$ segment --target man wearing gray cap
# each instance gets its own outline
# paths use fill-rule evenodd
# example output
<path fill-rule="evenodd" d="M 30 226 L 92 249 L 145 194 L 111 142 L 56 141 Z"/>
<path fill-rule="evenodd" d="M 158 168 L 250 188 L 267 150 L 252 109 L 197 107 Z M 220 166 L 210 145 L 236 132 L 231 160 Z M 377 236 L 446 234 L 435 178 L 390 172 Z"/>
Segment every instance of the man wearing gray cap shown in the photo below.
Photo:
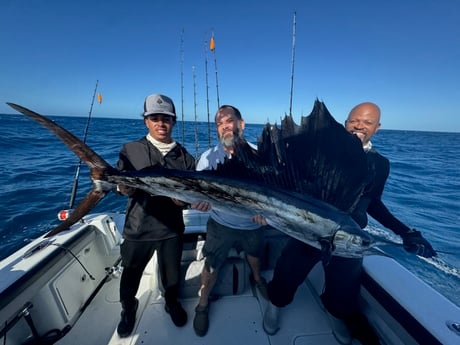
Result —
<path fill-rule="evenodd" d="M 122 307 L 121 318 L 117 330 L 120 337 L 128 337 L 132 332 L 135 325 L 138 302 L 136 295 L 144 269 L 156 250 L 162 285 L 164 289 L 165 311 L 169 313 L 174 324 L 179 327 L 184 326 L 187 321 L 187 316 L 178 299 L 180 276 L 180 263 L 182 252 L 182 235 L 184 231 L 184 225 L 182 211 L 185 205 L 182 201 L 163 196 L 153 196 L 139 189 L 118 185 L 119 192 L 129 197 L 126 209 L 126 217 L 123 233 L 124 240 L 121 246 L 121 253 L 123 270 L 120 281 L 120 300 Z M 195 166 L 195 160 L 182 145 L 172 139 L 172 129 L 176 122 L 176 115 L 174 103 L 169 97 L 159 94 L 153 94 L 145 98 L 143 117 L 148 131 L 147 135 L 138 140 L 124 144 L 120 152 L 117 168 L 122 171 L 132 171 L 157 167 L 173 169 L 194 170 Z M 195 209 L 207 211 L 210 205 L 205 202 L 198 202 L 191 205 Z"/>

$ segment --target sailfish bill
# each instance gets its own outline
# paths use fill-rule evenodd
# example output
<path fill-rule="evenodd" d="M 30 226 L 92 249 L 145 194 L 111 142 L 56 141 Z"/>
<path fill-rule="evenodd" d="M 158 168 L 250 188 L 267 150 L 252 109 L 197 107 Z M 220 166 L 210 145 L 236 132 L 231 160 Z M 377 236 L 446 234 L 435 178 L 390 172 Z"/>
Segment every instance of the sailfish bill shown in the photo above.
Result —
<path fill-rule="evenodd" d="M 208 201 L 213 209 L 250 217 L 261 213 L 269 225 L 297 239 L 320 249 L 328 248 L 332 254 L 347 257 L 360 257 L 367 252 L 371 252 L 377 243 L 371 235 L 361 230 L 349 215 L 349 211 L 354 207 L 365 185 L 365 178 L 368 174 L 367 165 L 363 151 L 357 140 L 348 134 L 345 129 L 334 120 L 323 103 L 317 100 L 311 115 L 302 118 L 301 126 L 295 125 L 291 117 L 285 117 L 281 129 L 269 124 L 265 126 L 259 145 L 259 152 L 251 151 L 244 142 L 237 145 L 238 159 L 225 161 L 216 171 L 187 171 L 157 168 L 138 171 L 121 172 L 114 168 L 77 137 L 48 118 L 16 104 L 6 104 L 50 130 L 90 168 L 90 175 L 94 187 L 78 206 L 68 219 L 49 232 L 47 236 L 55 235 L 78 221 L 119 184 L 141 189 L 153 195 L 163 195 L 187 202 Z"/>

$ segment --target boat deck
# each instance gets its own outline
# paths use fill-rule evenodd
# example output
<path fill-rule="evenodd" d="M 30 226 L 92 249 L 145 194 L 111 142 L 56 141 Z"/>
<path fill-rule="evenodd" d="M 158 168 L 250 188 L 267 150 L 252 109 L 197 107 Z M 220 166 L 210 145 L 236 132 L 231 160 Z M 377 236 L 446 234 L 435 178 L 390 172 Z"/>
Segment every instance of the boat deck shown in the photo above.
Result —
<path fill-rule="evenodd" d="M 1 279 L 0 338 L 5 345 L 22 345 L 35 343 L 69 345 L 150 345 L 157 344 L 172 345 L 215 344 L 228 345 L 265 344 L 278 345 L 337 344 L 319 297 L 324 281 L 322 266 L 318 264 L 298 290 L 292 303 L 281 310 L 280 329 L 276 335 L 268 336 L 262 328 L 263 314 L 267 303 L 250 282 L 250 270 L 244 258 L 233 250 L 222 268 L 213 293 L 217 298 L 210 305 L 210 327 L 206 337 L 198 337 L 193 330 L 194 309 L 197 303 L 201 272 L 204 261 L 201 250 L 206 236 L 202 225 L 205 219 L 199 220 L 197 225 L 188 224 L 182 257 L 181 301 L 188 314 L 188 322 L 183 328 L 176 328 L 165 310 L 155 255 L 145 269 L 137 295 L 140 301 L 135 328 L 131 336 L 120 339 L 116 330 L 120 317 L 121 306 L 119 300 L 119 234 L 117 230 L 122 228 L 124 216 L 96 214 L 67 232 L 61 233 L 50 241 L 40 237 L 0 263 Z M 379 336 L 382 344 L 402 345 L 435 344 L 457 344 L 460 336 L 460 309 L 394 260 L 380 255 L 364 257 L 360 306 Z M 264 246 L 261 260 L 263 276 L 269 281 L 277 260 L 288 236 L 273 229 L 266 229 Z"/>
<path fill-rule="evenodd" d="M 145 270 L 137 295 L 139 302 L 136 325 L 132 335 L 126 338 L 120 338 L 116 330 L 120 317 L 121 306 L 119 302 L 119 279 L 113 278 L 105 284 L 67 335 L 56 344 L 63 345 L 79 345 L 83 343 L 91 345 L 147 345 L 151 344 L 174 345 L 203 345 L 210 344 L 234 345 L 253 344 L 288 345 L 317 344 L 334 345 L 338 344 L 333 335 L 328 320 L 318 296 L 323 282 L 322 270 L 319 265 L 310 273 L 309 278 L 299 289 L 293 302 L 281 311 L 280 325 L 281 329 L 273 336 L 268 336 L 262 328 L 263 315 L 267 302 L 250 282 L 250 269 L 242 253 L 230 252 L 226 263 L 220 271 L 218 280 L 213 292 L 217 298 L 211 302 L 209 311 L 210 326 L 207 335 L 201 338 L 195 334 L 193 327 L 194 310 L 198 302 L 198 292 L 200 284 L 200 275 L 204 261 L 201 250 L 205 240 L 204 235 L 198 227 L 197 232 L 186 235 L 182 260 L 181 302 L 188 315 L 188 323 L 183 327 L 179 328 L 175 326 L 164 309 L 164 300 L 161 293 L 161 287 L 155 255 Z M 276 261 L 288 236 L 269 228 L 266 232 L 266 241 L 261 262 L 264 276 L 268 282 L 271 278 Z"/>
<path fill-rule="evenodd" d="M 144 277 L 137 295 L 140 301 L 135 328 L 131 336 L 126 338 L 120 338 L 115 330 L 119 321 L 120 307 L 118 300 L 118 290 L 119 282 L 116 278 L 108 282 L 66 337 L 57 343 L 62 345 L 81 344 L 135 345 L 146 344 L 202 345 L 209 344 L 240 345 L 247 344 L 294 345 L 311 344 L 338 344 L 331 332 L 327 317 L 321 308 L 314 287 L 307 282 L 298 289 L 294 302 L 282 310 L 280 322 L 281 329 L 273 336 L 266 335 L 262 327 L 263 312 L 267 303 L 253 286 L 248 286 L 241 294 L 221 297 L 211 303 L 210 312 L 210 327 L 206 337 L 198 337 L 193 330 L 194 309 L 197 303 L 198 297 L 184 298 L 181 302 L 188 315 L 188 323 L 182 328 L 175 327 L 164 308 L 164 301 L 158 292 L 150 289 L 152 276 L 147 272 Z M 269 279 L 273 271 L 265 271 L 264 276 Z"/>

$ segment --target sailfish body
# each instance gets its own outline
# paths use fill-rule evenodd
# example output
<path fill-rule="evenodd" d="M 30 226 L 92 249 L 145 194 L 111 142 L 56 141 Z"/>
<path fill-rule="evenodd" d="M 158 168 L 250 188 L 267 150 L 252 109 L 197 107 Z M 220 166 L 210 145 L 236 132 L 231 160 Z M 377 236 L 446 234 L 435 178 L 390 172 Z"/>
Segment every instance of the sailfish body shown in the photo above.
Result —
<path fill-rule="evenodd" d="M 76 223 L 85 215 L 110 191 L 119 184 L 141 189 L 153 195 L 164 195 L 187 202 L 208 201 L 215 210 L 251 217 L 257 214 L 263 215 L 269 225 L 299 240 L 321 249 L 328 249 L 331 254 L 347 257 L 360 257 L 375 245 L 375 241 L 354 222 L 349 213 L 353 208 L 362 193 L 368 173 L 366 160 L 360 143 L 333 119 L 322 102 L 316 101 L 314 109 L 308 117 L 304 117 L 300 126 L 295 125 L 290 117 L 284 118 L 281 129 L 268 123 L 264 129 L 257 152 L 252 151 L 244 142 L 237 145 L 237 158 L 224 163 L 217 171 L 187 171 L 168 169 L 149 169 L 141 171 L 119 172 L 77 137 L 48 118 L 16 104 L 7 103 L 13 108 L 47 128 L 69 147 L 89 168 L 94 187 L 75 209 L 68 219 L 49 232 L 46 236 L 52 236 Z"/>

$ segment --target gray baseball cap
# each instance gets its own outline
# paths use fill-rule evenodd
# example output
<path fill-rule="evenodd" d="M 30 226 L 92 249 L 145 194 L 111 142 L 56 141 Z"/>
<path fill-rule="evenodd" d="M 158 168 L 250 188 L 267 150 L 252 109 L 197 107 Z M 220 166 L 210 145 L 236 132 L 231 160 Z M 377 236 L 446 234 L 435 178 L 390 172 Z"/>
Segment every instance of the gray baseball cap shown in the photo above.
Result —
<path fill-rule="evenodd" d="M 168 97 L 164 95 L 158 94 L 153 94 L 146 97 L 144 104 L 144 110 L 143 117 L 150 115 L 157 114 L 163 114 L 171 116 L 175 118 L 176 117 L 175 108 L 173 101 Z"/>

